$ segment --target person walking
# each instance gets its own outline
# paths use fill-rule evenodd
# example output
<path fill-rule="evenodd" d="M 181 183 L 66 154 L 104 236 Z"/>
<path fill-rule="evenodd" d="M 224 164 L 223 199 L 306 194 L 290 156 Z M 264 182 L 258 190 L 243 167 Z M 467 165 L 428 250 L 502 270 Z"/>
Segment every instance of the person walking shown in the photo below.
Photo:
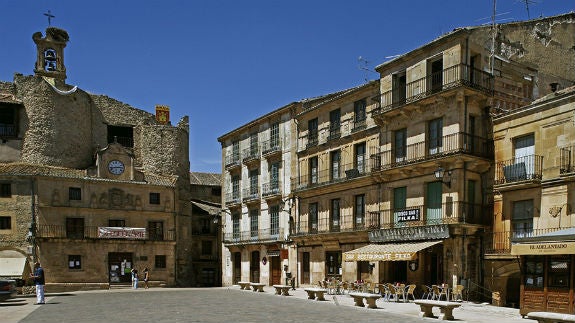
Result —
<path fill-rule="evenodd" d="M 30 273 L 30 277 L 34 279 L 34 281 L 36 288 L 37 303 L 35 304 L 38 305 L 45 304 L 44 288 L 45 282 L 45 276 L 44 271 L 39 262 L 36 262 L 34 266 L 34 273 Z"/>
<path fill-rule="evenodd" d="M 132 281 L 133 289 L 137 289 L 138 287 L 138 282 L 139 278 L 138 277 L 138 273 L 137 269 L 133 268 L 131 271 L 132 277 Z"/>
<path fill-rule="evenodd" d="M 149 279 L 149 268 L 147 267 L 146 266 L 143 272 L 144 274 L 144 279 L 145 289 L 148 289 L 149 287 L 148 283 Z"/>

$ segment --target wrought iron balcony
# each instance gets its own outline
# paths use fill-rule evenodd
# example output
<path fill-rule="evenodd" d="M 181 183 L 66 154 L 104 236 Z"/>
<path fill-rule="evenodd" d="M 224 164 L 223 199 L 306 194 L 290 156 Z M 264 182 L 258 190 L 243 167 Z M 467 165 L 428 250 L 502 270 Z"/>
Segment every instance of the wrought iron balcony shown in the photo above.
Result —
<path fill-rule="evenodd" d="M 511 243 L 513 239 L 518 238 L 524 238 L 542 235 L 553 232 L 566 229 L 572 228 L 574 227 L 552 227 L 554 228 L 533 229 L 529 230 L 515 231 L 507 231 L 485 232 L 485 254 L 510 254 L 511 250 Z"/>
<path fill-rule="evenodd" d="M 539 181 L 542 179 L 543 161 L 543 156 L 535 155 L 527 155 L 529 156 L 517 157 L 509 160 L 497 162 L 495 172 L 495 184 L 497 185 L 521 182 L 526 181 Z"/>
<path fill-rule="evenodd" d="M 248 148 L 244 149 L 242 153 L 242 160 L 244 163 L 247 162 L 254 160 L 259 159 L 259 148 L 256 144 L 255 146 Z"/>
<path fill-rule="evenodd" d="M 364 119 L 354 120 L 352 122 L 352 129 L 351 131 L 352 133 L 360 131 L 366 129 L 367 125 L 366 122 L 366 118 L 362 118 Z"/>
<path fill-rule="evenodd" d="M 319 142 L 319 139 L 318 132 L 316 131 L 308 134 L 306 138 L 307 138 L 306 149 L 309 148 L 317 146 Z"/>
<path fill-rule="evenodd" d="M 337 218 L 321 217 L 316 221 L 311 221 L 306 218 L 296 224 L 294 235 L 305 235 L 342 232 L 363 231 L 412 227 L 429 226 L 433 226 L 441 224 L 464 224 L 462 223 L 484 225 L 492 212 L 491 207 L 461 202 L 451 202 L 433 207 L 422 205 L 413 206 L 399 209 L 389 209 L 376 212 L 369 212 L 364 215 L 358 216 L 351 214 L 342 214 Z"/>
<path fill-rule="evenodd" d="M 278 138 L 272 138 L 272 139 L 262 142 L 261 148 L 262 152 L 262 155 L 265 156 L 279 152 L 281 152 L 281 140 Z"/>
<path fill-rule="evenodd" d="M 273 196 L 280 195 L 282 194 L 281 189 L 281 181 L 277 180 L 262 184 L 262 196 L 265 197 L 269 197 Z"/>
<path fill-rule="evenodd" d="M 338 124 L 337 126 L 330 126 L 328 138 L 327 139 L 328 141 L 338 139 L 341 137 L 341 128 Z"/>
<path fill-rule="evenodd" d="M 227 192 L 225 196 L 225 204 L 229 206 L 229 205 L 233 205 L 241 203 L 240 202 L 240 195 L 239 191 L 234 191 L 236 192 Z"/>
<path fill-rule="evenodd" d="M 567 147 L 564 147 L 560 149 L 560 174 L 565 174 L 574 173 L 575 171 L 575 146 L 571 146 Z"/>
<path fill-rule="evenodd" d="M 250 230 L 245 231 L 229 232 L 224 232 L 223 244 L 253 244 L 265 242 L 270 242 L 279 241 L 283 240 L 283 236 L 284 229 L 279 227 L 273 229 L 269 228 L 265 229 L 260 229 L 256 231 Z"/>
<path fill-rule="evenodd" d="M 459 64 L 435 73 L 429 74 L 422 78 L 406 84 L 404 88 L 396 88 L 381 94 L 381 106 L 373 110 L 372 115 L 375 117 L 383 114 L 387 112 L 436 94 L 445 91 L 463 86 L 475 89 L 492 96 L 494 85 L 494 79 L 491 74 L 464 64 Z"/>
<path fill-rule="evenodd" d="M 437 141 L 433 142 L 427 140 L 407 145 L 401 149 L 400 148 L 388 150 L 371 155 L 371 167 L 372 171 L 379 171 L 407 165 L 423 161 L 436 159 L 455 154 L 466 154 L 486 158 L 493 158 L 493 141 L 461 132 L 444 136 Z"/>
<path fill-rule="evenodd" d="M 72 228 L 68 227 L 65 225 L 37 225 L 36 238 L 49 238 L 72 239 L 82 240 L 93 239 L 97 239 L 108 240 L 112 239 L 135 240 L 158 241 L 175 241 L 175 230 L 167 230 L 162 232 L 146 230 L 143 237 L 134 238 L 124 237 L 120 237 L 112 238 L 108 236 L 103 237 L 100 233 L 99 226 L 76 226 Z"/>
<path fill-rule="evenodd" d="M 229 168 L 241 165 L 240 164 L 240 158 L 239 153 L 235 153 L 235 154 L 226 155 L 225 158 L 225 167 L 228 168 Z"/>
<path fill-rule="evenodd" d="M 293 236 L 304 236 L 308 235 L 332 233 L 349 232 L 374 230 L 380 227 L 378 214 L 368 213 L 367 214 L 349 215 L 351 214 L 343 215 L 343 214 L 338 217 L 321 217 L 316 220 L 306 220 L 297 222 L 293 232 L 292 233 Z"/>
<path fill-rule="evenodd" d="M 292 190 L 296 191 L 299 190 L 303 190 L 315 187 L 337 183 L 351 180 L 368 175 L 371 171 L 367 164 L 370 164 L 366 161 L 363 165 L 357 165 L 352 163 L 338 166 L 338 167 L 327 170 L 318 171 L 317 174 L 308 174 L 292 179 Z"/>
<path fill-rule="evenodd" d="M 243 202 L 245 202 L 254 201 L 259 199 L 259 188 L 257 185 L 253 185 L 253 186 L 245 188 L 244 188 L 242 193 L 243 199 L 242 197 Z"/>

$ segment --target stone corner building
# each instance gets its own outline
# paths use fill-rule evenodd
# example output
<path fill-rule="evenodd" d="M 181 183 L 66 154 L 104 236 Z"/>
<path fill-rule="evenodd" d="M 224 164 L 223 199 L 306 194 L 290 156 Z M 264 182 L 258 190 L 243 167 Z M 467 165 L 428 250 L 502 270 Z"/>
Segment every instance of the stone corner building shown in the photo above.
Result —
<path fill-rule="evenodd" d="M 15 74 L 13 82 L 0 82 L 0 258 L 2 265 L 0 276 L 25 277 L 33 261 L 39 260 L 45 269 L 48 291 L 71 289 L 108 288 L 109 284 L 130 282 L 130 268 L 150 268 L 152 283 L 160 285 L 187 285 L 185 273 L 190 270 L 184 254 L 185 247 L 177 242 L 189 231 L 177 229 L 190 226 L 190 192 L 188 148 L 189 134 L 188 118 L 184 117 L 176 126 L 158 121 L 154 115 L 102 95 L 95 95 L 65 83 L 64 49 L 69 38 L 66 31 L 49 26 L 44 37 L 39 31 L 32 37 L 37 46 L 37 58 L 33 76 Z"/>

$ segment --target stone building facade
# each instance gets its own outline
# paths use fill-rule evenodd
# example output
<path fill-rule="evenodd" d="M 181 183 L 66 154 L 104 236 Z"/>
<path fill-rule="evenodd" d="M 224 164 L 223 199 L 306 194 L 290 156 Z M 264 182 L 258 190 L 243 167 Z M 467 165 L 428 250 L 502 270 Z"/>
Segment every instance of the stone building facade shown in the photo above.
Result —
<path fill-rule="evenodd" d="M 494 188 L 497 184 L 500 157 L 494 148 L 493 121 L 500 113 L 522 109 L 552 91 L 549 84 L 564 88 L 575 83 L 575 13 L 510 23 L 459 28 L 377 67 L 379 89 L 372 90 L 373 83 L 322 97 L 312 105 L 303 100 L 293 104 L 295 111 L 287 116 L 294 125 L 286 136 L 295 143 L 284 148 L 284 156 L 293 156 L 281 164 L 291 163 L 291 192 L 281 196 L 291 202 L 290 215 L 294 222 L 282 247 L 288 247 L 288 269 L 296 268 L 297 283 L 307 285 L 329 277 L 350 281 L 361 279 L 377 282 L 408 282 L 423 285 L 442 283 L 464 285 L 466 298 L 475 299 L 491 299 L 493 291 L 501 301 L 505 279 L 489 283 L 495 272 L 499 276 L 516 275 L 517 269 L 508 262 L 509 256 L 494 253 L 491 246 L 507 220 L 500 215 L 501 202 Z M 240 232 L 249 228 L 249 206 L 243 195 L 225 195 L 239 192 L 239 185 L 234 185 L 234 173 L 244 183 L 250 180 L 248 164 L 239 158 L 239 148 L 250 148 L 250 133 L 260 133 L 262 117 L 221 137 L 224 186 L 224 203 L 232 215 L 225 221 L 238 220 L 224 229 L 232 238 L 241 237 Z M 253 281 L 263 276 L 251 274 L 257 260 L 249 243 L 232 244 L 233 239 L 224 239 L 224 251 L 232 251 L 223 267 L 228 270 L 226 284 L 244 280 Z M 367 129 L 346 135 L 340 126 L 355 122 L 350 106 L 361 97 L 367 98 Z M 566 194 L 561 190 L 551 189 L 545 192 L 551 202 Z M 561 135 L 563 148 L 573 145 L 571 138 Z M 516 282 L 506 290 L 513 289 L 518 298 L 520 285 Z M 519 299 L 501 303 L 517 306 Z M 359 164 L 359 155 L 367 156 L 368 160 Z M 274 282 L 266 272 L 264 283 Z M 241 264 L 232 270 L 235 258 Z M 256 194 L 258 204 L 262 195 Z M 507 151 L 507 158 L 515 158 Z"/>
<path fill-rule="evenodd" d="M 192 264 L 191 279 L 191 285 L 197 287 L 208 287 L 221 286 L 221 245 L 222 241 L 221 222 L 221 174 L 192 172 L 190 175 L 190 190 L 192 197 L 191 203 L 192 211 L 192 222 L 191 247 L 189 251 L 190 260 Z"/>
<path fill-rule="evenodd" d="M 499 295 L 498 301 L 503 305 L 519 306 L 522 315 L 532 311 L 549 311 L 573 314 L 573 279 L 575 259 L 575 215 L 572 208 L 575 202 L 573 181 L 575 170 L 573 163 L 575 155 L 575 86 L 557 90 L 558 84 L 554 84 L 555 91 L 519 109 L 500 113 L 493 117 L 495 150 L 494 215 L 493 233 L 486 245 L 486 269 L 489 274 L 486 278 L 487 285 Z M 549 245 L 554 246 L 565 246 L 565 248 L 541 248 Z"/>
<path fill-rule="evenodd" d="M 44 35 L 35 32 L 33 39 L 37 45 L 37 62 L 34 76 L 15 74 L 13 82 L 0 82 L 0 181 L 4 192 L 0 200 L 0 218 L 3 224 L 0 234 L 0 257 L 26 258 L 29 263 L 39 260 L 46 270 L 48 290 L 107 287 L 111 283 L 129 283 L 129 268 L 136 268 L 141 271 L 146 267 L 151 268 L 153 282 L 168 285 L 189 285 L 186 275 L 191 265 L 187 260 L 185 243 L 177 243 L 191 233 L 188 142 L 189 138 L 188 120 L 186 116 L 175 126 L 157 121 L 154 115 L 103 95 L 95 95 L 65 83 L 64 48 L 69 38 L 66 31 L 50 26 Z"/>

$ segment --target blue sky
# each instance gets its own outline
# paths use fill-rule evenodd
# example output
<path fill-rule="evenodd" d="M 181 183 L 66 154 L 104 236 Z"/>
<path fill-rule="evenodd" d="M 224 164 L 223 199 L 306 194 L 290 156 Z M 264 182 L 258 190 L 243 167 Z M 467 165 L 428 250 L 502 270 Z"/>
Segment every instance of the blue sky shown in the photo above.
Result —
<path fill-rule="evenodd" d="M 152 113 L 156 104 L 170 105 L 172 125 L 185 115 L 190 116 L 190 152 L 191 172 L 221 172 L 221 145 L 216 141 L 218 137 L 264 114 L 294 101 L 353 87 L 378 76 L 372 69 L 392 56 L 410 51 L 455 28 L 489 23 L 493 6 L 493 0 L 292 0 L 288 1 L 260 0 L 185 0 L 177 1 L 115 0 L 84 1 L 62 0 L 0 0 L 0 81 L 12 81 L 14 72 L 32 75 L 35 61 L 35 46 L 31 37 L 34 32 L 44 32 L 49 23 L 43 14 L 49 10 L 55 17 L 51 25 L 67 30 L 71 38 L 64 55 L 67 72 L 67 83 L 92 93 L 103 94 Z M 529 17 L 549 16 L 575 11 L 575 0 L 529 0 Z M 500 23 L 529 19 L 524 0 L 497 0 L 497 18 Z"/>

